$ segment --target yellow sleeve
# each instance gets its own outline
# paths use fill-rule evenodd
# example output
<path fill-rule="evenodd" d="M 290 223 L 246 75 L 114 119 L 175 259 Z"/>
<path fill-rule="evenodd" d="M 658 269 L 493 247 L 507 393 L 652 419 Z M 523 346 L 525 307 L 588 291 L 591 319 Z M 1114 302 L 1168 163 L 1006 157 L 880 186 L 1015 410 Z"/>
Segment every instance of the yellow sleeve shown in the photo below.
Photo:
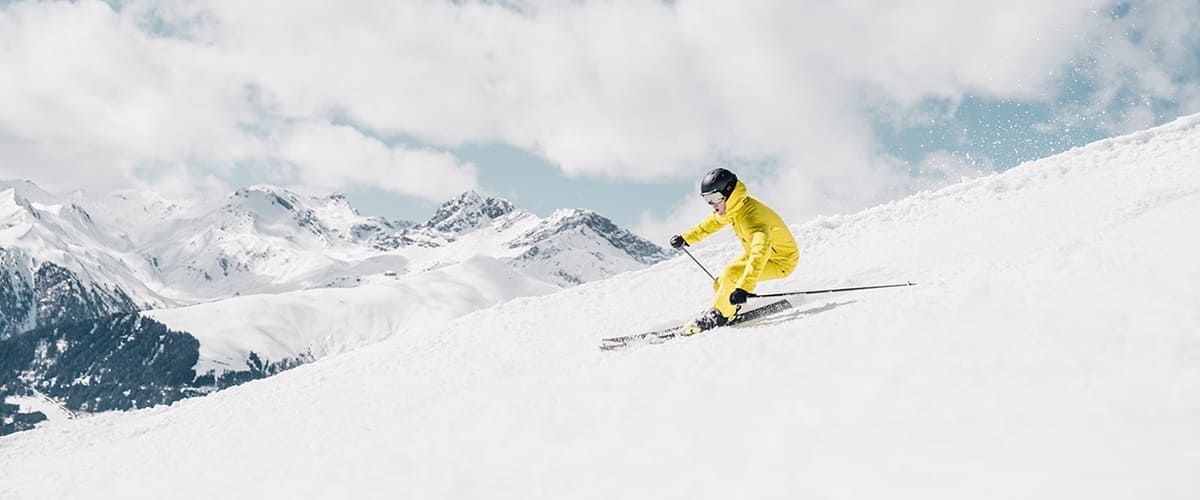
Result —
<path fill-rule="evenodd" d="M 709 215 L 692 229 L 686 232 L 681 235 L 690 246 L 697 243 L 706 237 L 718 231 L 725 225 L 719 221 L 717 215 L 714 213 Z"/>
<path fill-rule="evenodd" d="M 759 277 L 765 268 L 768 256 L 768 250 L 770 247 L 769 229 L 763 228 L 752 233 L 749 248 L 749 260 L 742 275 L 735 284 L 735 288 L 741 288 L 748 291 L 752 291 L 756 285 Z"/>

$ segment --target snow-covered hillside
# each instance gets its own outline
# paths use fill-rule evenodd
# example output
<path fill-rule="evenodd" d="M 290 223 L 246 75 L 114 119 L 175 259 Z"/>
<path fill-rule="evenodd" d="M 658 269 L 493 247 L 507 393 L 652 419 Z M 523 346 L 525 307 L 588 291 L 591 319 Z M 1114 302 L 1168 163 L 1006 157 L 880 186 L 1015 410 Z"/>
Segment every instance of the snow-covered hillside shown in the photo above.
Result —
<path fill-rule="evenodd" d="M 759 292 L 913 280 L 917 287 L 812 297 L 773 321 L 621 352 L 600 352 L 597 340 L 681 321 L 705 308 L 711 293 L 707 278 L 686 257 L 544 296 L 518 298 L 444 324 L 411 329 L 369 346 L 202 398 L 133 413 L 108 413 L 0 438 L 0 498 L 198 498 L 240 496 L 279 498 L 1116 498 L 1191 499 L 1200 488 L 1200 270 L 1200 231 L 1200 115 L 1148 131 L 1098 143 L 1007 171 L 850 215 L 820 218 L 794 227 L 803 254 L 798 272 L 786 280 L 764 283 Z M 719 239 L 698 246 L 696 256 L 714 267 L 741 249 Z"/>
<path fill-rule="evenodd" d="M 497 259 L 481 256 L 432 271 L 402 276 L 370 276 L 353 287 L 312 289 L 280 294 L 252 295 L 187 307 L 149 311 L 144 314 L 179 331 L 187 332 L 199 340 L 199 359 L 195 367 L 197 375 L 245 369 L 251 352 L 269 363 L 296 358 L 318 359 L 355 348 L 415 329 L 433 328 L 450 320 L 516 297 L 548 294 L 559 289 L 546 283 L 525 277 Z"/>
<path fill-rule="evenodd" d="M 253 352 L 271 363 L 291 359 L 317 359 L 413 328 L 420 328 L 516 297 L 542 294 L 644 267 L 667 258 L 663 250 L 588 210 L 561 210 L 544 220 L 503 200 L 468 192 L 445 203 L 428 222 L 418 225 L 397 225 L 359 216 L 339 195 L 326 198 L 300 196 L 268 185 L 238 191 L 222 209 L 184 223 L 176 232 L 193 238 L 164 238 L 150 253 L 180 276 L 167 281 L 188 284 L 191 290 L 216 290 L 216 297 L 232 295 L 234 291 L 259 293 L 147 313 L 170 328 L 193 334 L 201 343 L 197 374 L 244 369 Z"/>
<path fill-rule="evenodd" d="M 52 196 L 26 181 L 0 183 L 0 324 L 0 340 L 61 322 L 97 321 L 113 313 L 155 308 L 152 316 L 201 340 L 198 372 L 244 369 L 255 362 L 292 363 L 342 351 L 439 318 L 455 317 L 517 296 L 539 294 L 641 268 L 668 258 L 663 249 L 586 210 L 563 209 L 545 220 L 504 200 L 470 191 L 446 202 L 422 225 L 359 215 L 342 195 L 307 194 L 261 184 L 235 191 L 214 208 L 199 203 L 177 204 L 150 192 L 123 192 L 95 201 L 78 194 Z M 383 306 L 330 310 L 330 303 L 374 303 Z M 446 288 L 465 291 L 445 302 Z M 54 358 L 53 352 L 14 359 Z M 0 378 L 0 389 L 19 384 Z M 289 311 L 286 320 L 278 321 L 279 311 Z M 92 344 L 92 353 L 105 349 Z"/>

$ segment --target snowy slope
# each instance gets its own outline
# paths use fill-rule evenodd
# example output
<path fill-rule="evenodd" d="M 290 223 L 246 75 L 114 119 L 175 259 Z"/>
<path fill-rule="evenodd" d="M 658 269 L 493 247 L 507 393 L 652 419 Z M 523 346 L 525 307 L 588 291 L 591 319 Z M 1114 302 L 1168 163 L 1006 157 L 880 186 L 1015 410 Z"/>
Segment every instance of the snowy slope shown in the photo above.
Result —
<path fill-rule="evenodd" d="M 111 193 L 97 199 L 92 199 L 81 193 L 75 194 L 76 202 L 84 206 L 99 225 L 134 246 L 141 246 L 163 235 L 162 228 L 171 226 L 171 221 L 196 216 L 205 211 L 205 200 L 194 200 L 182 203 L 168 199 L 153 191 L 131 189 Z"/>
<path fill-rule="evenodd" d="M 437 327 L 417 328 L 369 346 L 206 397 L 128 414 L 106 414 L 0 438 L 0 497 L 20 499 L 100 496 L 130 498 L 253 496 L 275 498 L 1195 498 L 1200 484 L 1200 279 L 1200 236 L 1194 226 L 1200 203 L 1200 115 L 1148 131 L 1098 143 L 1008 171 L 851 215 L 822 218 L 794 228 L 804 251 L 798 272 L 759 291 L 913 280 L 919 287 L 811 298 L 779 321 L 747 329 L 720 331 L 626 352 L 604 353 L 595 349 L 598 338 L 648 329 L 698 313 L 709 299 L 708 279 L 683 258 L 542 297 L 516 299 Z M 697 256 L 714 267 L 740 250 L 721 241 L 699 245 Z"/>
<path fill-rule="evenodd" d="M 305 197 L 271 186 L 257 186 L 236 192 L 227 206 L 174 230 L 181 236 L 167 238 L 151 252 L 164 269 L 175 269 L 171 282 L 218 296 L 258 291 L 254 295 L 209 301 L 195 306 L 154 311 L 148 315 L 173 329 L 193 334 L 201 343 L 197 374 L 244 369 L 251 353 L 271 361 L 319 358 L 385 338 L 415 326 L 426 328 L 437 319 L 457 317 L 514 297 L 547 294 L 554 289 L 602 279 L 665 259 L 662 249 L 620 228 L 592 211 L 561 210 L 544 220 L 507 202 L 471 191 L 445 203 L 428 222 L 410 227 L 387 227 L 379 231 L 359 231 L 376 219 L 359 217 L 339 194 L 329 198 Z M 405 244 L 388 249 L 378 249 L 379 234 L 400 233 Z M 362 240 L 363 233 L 376 239 Z"/>
<path fill-rule="evenodd" d="M 403 276 L 373 276 L 351 288 L 329 288 L 246 296 L 187 307 L 149 311 L 144 314 L 175 330 L 188 332 L 200 342 L 200 357 L 195 368 L 197 374 L 249 369 L 248 356 L 252 351 L 266 363 L 300 357 L 316 359 L 346 351 L 418 328 L 431 328 L 460 316 L 517 297 L 548 294 L 558 288 L 523 276 L 495 258 L 477 257 L 435 271 Z"/>

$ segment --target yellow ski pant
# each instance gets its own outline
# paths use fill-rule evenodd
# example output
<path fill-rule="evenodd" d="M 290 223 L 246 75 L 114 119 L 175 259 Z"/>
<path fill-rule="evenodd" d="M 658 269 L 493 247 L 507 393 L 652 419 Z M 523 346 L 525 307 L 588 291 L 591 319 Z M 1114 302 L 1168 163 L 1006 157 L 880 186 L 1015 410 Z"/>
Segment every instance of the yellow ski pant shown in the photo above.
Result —
<path fill-rule="evenodd" d="M 730 295 L 737 287 L 737 282 L 741 279 L 750 260 L 749 254 L 744 254 L 726 267 L 723 273 L 714 283 L 715 296 L 714 307 L 727 318 L 731 318 L 737 310 L 736 306 L 730 303 L 729 299 Z M 775 253 L 771 252 L 761 274 L 758 276 L 757 282 L 783 278 L 791 274 L 798 263 L 798 259 L 787 261 L 780 261 L 773 258 Z M 757 283 L 745 289 L 752 294 Z"/>

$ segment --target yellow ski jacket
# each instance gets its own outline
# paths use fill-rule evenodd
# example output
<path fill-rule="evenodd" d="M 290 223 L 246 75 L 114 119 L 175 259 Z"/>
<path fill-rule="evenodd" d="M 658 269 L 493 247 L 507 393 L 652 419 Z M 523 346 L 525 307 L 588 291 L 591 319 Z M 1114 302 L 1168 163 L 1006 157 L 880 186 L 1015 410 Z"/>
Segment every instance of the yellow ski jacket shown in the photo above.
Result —
<path fill-rule="evenodd" d="M 792 234 L 780 216 L 765 204 L 748 194 L 745 185 L 739 180 L 726 202 L 725 215 L 711 214 L 692 229 L 681 235 L 690 246 L 718 231 L 727 224 L 731 224 L 745 251 L 743 258 L 747 263 L 741 277 L 735 282 L 734 287 L 752 291 L 769 260 L 790 272 L 799 261 L 799 249 Z"/>

